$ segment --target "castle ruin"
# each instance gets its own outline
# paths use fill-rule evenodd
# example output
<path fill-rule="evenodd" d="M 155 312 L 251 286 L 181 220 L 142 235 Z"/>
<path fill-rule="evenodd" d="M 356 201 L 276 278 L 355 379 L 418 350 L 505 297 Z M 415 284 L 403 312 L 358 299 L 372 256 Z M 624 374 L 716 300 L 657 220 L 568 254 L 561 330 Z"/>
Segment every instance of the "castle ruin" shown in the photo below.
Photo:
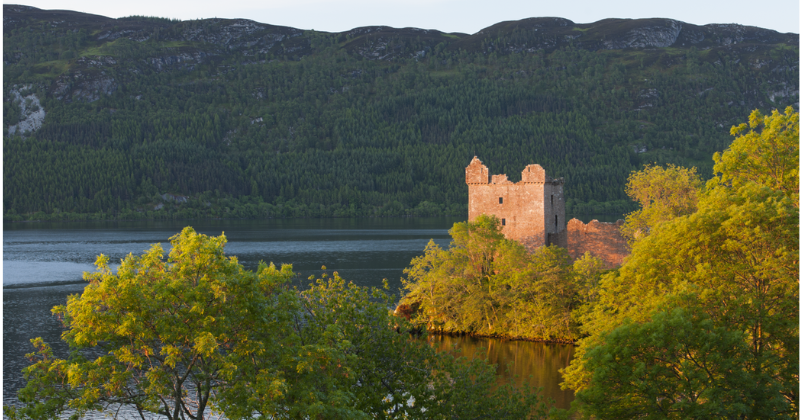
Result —
<path fill-rule="evenodd" d="M 621 265 L 623 259 L 629 252 L 626 241 L 619 232 L 621 220 L 614 223 L 604 223 L 594 220 L 586 224 L 577 219 L 566 221 L 563 189 L 564 179 L 547 177 L 544 169 L 538 164 L 529 165 L 523 170 L 521 182 L 516 183 L 510 182 L 505 174 L 490 175 L 488 168 L 475 156 L 466 169 L 466 180 L 469 190 L 469 201 L 468 220 L 473 221 L 481 214 L 493 215 L 500 219 L 502 231 L 506 237 L 522 243 L 529 251 L 545 245 L 556 245 L 567 249 L 573 260 L 588 252 L 604 261 L 609 268 Z"/>

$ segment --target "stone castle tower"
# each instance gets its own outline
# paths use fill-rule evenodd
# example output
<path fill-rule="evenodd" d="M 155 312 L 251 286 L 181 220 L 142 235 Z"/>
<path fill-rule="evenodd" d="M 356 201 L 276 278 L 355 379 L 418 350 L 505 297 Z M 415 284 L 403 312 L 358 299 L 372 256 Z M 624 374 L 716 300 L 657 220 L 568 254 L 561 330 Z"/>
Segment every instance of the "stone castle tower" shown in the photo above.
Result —
<path fill-rule="evenodd" d="M 563 189 L 563 178 L 554 179 L 547 176 L 544 169 L 538 164 L 529 165 L 523 170 L 521 182 L 516 183 L 510 182 L 505 174 L 490 176 L 488 168 L 475 156 L 466 170 L 466 179 L 469 189 L 469 207 L 468 218 L 471 222 L 481 214 L 491 214 L 501 220 L 502 230 L 506 237 L 520 242 L 530 249 L 551 244 L 559 245 L 561 234 L 567 227 Z"/>
<path fill-rule="evenodd" d="M 522 243 L 529 251 L 545 245 L 556 245 L 566 249 L 573 260 L 588 252 L 604 261 L 607 267 L 617 267 L 629 253 L 627 242 L 618 232 L 623 220 L 612 223 L 606 223 L 593 220 L 587 224 L 575 218 L 567 222 L 565 213 L 564 182 L 563 178 L 554 179 L 547 176 L 544 169 L 538 164 L 529 165 L 523 170 L 521 181 L 516 183 L 510 182 L 505 174 L 490 175 L 488 168 L 475 156 L 466 168 L 466 180 L 469 190 L 469 201 L 468 220 L 473 221 L 481 214 L 495 215 L 501 222 L 502 231 L 506 237 Z"/>

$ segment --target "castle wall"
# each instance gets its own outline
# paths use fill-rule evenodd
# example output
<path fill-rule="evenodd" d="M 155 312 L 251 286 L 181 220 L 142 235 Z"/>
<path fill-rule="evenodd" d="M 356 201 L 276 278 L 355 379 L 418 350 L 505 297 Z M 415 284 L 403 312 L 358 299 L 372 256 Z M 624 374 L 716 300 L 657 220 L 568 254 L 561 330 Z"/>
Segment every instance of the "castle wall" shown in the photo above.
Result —
<path fill-rule="evenodd" d="M 621 235 L 619 231 L 622 221 L 614 223 L 602 223 L 594 220 L 587 224 L 575 219 L 566 222 L 565 211 L 565 199 L 563 189 L 563 179 L 554 179 L 547 177 L 544 169 L 539 165 L 529 165 L 523 170 L 521 182 L 516 183 L 510 182 L 505 174 L 491 175 L 488 169 L 476 156 L 466 169 L 466 180 L 469 190 L 468 220 L 473 221 L 482 214 L 494 215 L 501 220 L 503 234 L 508 238 L 522 243 L 530 251 L 545 245 L 556 245 L 566 249 L 573 260 L 582 256 L 587 252 L 603 260 L 607 267 L 618 267 L 629 253 L 627 242 Z"/>
<path fill-rule="evenodd" d="M 621 219 L 614 223 L 606 223 L 593 220 L 586 224 L 577 219 L 571 219 L 568 223 L 566 231 L 566 247 L 570 256 L 574 260 L 589 252 L 594 256 L 603 260 L 609 268 L 617 267 L 621 265 L 625 256 L 630 253 L 626 240 L 620 233 L 619 229 L 623 222 Z"/>
<path fill-rule="evenodd" d="M 556 233 L 549 233 L 547 241 L 549 245 L 554 245 L 568 250 L 568 229 L 565 229 L 560 232 Z"/>
<path fill-rule="evenodd" d="M 544 184 L 542 199 L 543 203 L 545 231 L 548 234 L 554 234 L 566 230 L 567 222 L 565 214 L 565 201 L 563 193 L 563 182 L 557 181 L 549 182 Z"/>
<path fill-rule="evenodd" d="M 484 214 L 494 215 L 503 222 L 502 231 L 507 238 L 516 240 L 531 248 L 542 246 L 546 244 L 544 206 L 542 201 L 543 191 L 543 184 L 516 184 L 506 180 L 504 176 L 493 175 L 491 184 L 474 184 L 469 186 L 469 220 L 474 221 L 479 215 Z"/>
<path fill-rule="evenodd" d="M 469 190 L 468 220 L 473 221 L 481 214 L 493 215 L 500 219 L 503 233 L 507 238 L 517 240 L 531 250 L 548 244 L 548 234 L 565 231 L 565 209 L 563 195 L 563 183 L 561 179 L 554 180 L 546 176 L 544 169 L 539 165 L 529 165 L 523 170 L 521 182 L 516 183 L 510 182 L 504 174 L 490 175 L 487 167 L 482 163 L 475 157 L 466 169 L 466 179 Z"/>

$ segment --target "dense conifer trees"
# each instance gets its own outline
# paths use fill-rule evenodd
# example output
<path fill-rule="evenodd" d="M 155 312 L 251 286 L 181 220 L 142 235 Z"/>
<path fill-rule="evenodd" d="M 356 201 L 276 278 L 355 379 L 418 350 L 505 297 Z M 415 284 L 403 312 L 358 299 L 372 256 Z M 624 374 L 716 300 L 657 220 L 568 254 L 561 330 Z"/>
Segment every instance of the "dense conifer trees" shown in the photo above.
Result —
<path fill-rule="evenodd" d="M 647 163 L 695 166 L 703 179 L 711 176 L 710 156 L 728 145 L 727 127 L 752 108 L 790 102 L 796 97 L 774 94 L 778 80 L 786 93 L 796 89 L 796 78 L 745 64 L 724 49 L 585 50 L 571 47 L 523 52 L 487 52 L 449 47 L 445 42 L 428 49 L 424 40 L 395 42 L 402 51 L 428 51 L 420 56 L 393 55 L 391 59 L 373 61 L 358 54 L 361 37 L 309 32 L 291 39 L 306 46 L 295 55 L 262 54 L 253 56 L 237 50 L 220 51 L 202 43 L 168 40 L 184 28 L 216 32 L 216 22 L 145 21 L 155 33 L 146 41 L 99 39 L 83 29 L 57 37 L 58 30 L 38 26 L 16 27 L 5 32 L 4 97 L 15 89 L 37 94 L 47 114 L 42 128 L 22 138 L 4 135 L 4 217 L 8 220 L 41 218 L 284 217 L 465 214 L 466 194 L 462 170 L 476 153 L 498 172 L 515 176 L 526 164 L 539 163 L 555 176 L 566 177 L 568 213 L 604 212 L 621 213 L 635 208 L 623 193 L 627 174 Z M 783 46 L 769 50 L 770 66 L 790 68 L 797 65 L 797 47 Z M 18 103 L 5 102 L 4 129 L 23 119 Z M 185 204 L 162 198 L 164 193 L 189 197 Z M 506 46 L 514 38 L 491 40 Z"/>

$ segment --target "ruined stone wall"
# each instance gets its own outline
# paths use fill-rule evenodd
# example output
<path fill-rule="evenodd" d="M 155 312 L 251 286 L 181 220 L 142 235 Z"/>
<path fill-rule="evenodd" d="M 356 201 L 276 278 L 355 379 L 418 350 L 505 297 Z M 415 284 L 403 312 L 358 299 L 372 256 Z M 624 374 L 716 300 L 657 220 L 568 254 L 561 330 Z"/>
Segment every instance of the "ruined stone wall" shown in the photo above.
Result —
<path fill-rule="evenodd" d="M 619 229 L 623 222 L 619 220 L 615 223 L 606 223 L 593 220 L 586 224 L 577 219 L 571 219 L 568 223 L 566 231 L 566 247 L 570 256 L 573 260 L 582 256 L 587 252 L 603 260 L 609 268 L 621 266 L 624 258 L 630 253 L 626 240 L 620 233 Z"/>

